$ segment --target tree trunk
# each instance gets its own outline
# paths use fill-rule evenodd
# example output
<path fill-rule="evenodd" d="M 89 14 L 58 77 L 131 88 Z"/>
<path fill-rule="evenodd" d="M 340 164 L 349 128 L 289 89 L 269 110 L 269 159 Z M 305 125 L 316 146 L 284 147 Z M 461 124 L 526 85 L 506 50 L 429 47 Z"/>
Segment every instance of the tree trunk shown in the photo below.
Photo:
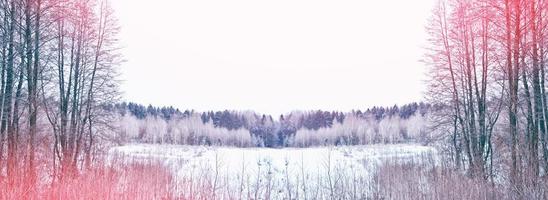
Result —
<path fill-rule="evenodd" d="M 10 6 L 10 19 L 8 33 L 8 50 L 6 72 L 6 82 L 5 97 L 6 101 L 4 106 L 4 110 L 6 122 L 7 130 L 8 149 L 7 166 L 7 174 L 9 183 L 13 185 L 15 176 L 15 172 L 16 152 L 16 145 L 15 130 L 12 125 L 13 117 L 13 106 L 12 108 L 13 100 L 14 72 L 14 35 L 16 23 L 15 18 L 15 1 L 11 1 Z"/>

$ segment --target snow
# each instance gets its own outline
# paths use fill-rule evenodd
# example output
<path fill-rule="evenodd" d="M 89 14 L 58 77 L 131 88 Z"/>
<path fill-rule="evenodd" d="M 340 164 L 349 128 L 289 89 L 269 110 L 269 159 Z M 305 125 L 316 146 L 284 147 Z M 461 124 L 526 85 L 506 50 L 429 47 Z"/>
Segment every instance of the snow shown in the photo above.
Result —
<path fill-rule="evenodd" d="M 433 158 L 438 154 L 434 148 L 417 144 L 392 144 L 357 146 L 320 147 L 304 148 L 283 148 L 279 149 L 265 148 L 251 148 L 217 147 L 149 144 L 130 144 L 112 148 L 108 154 L 130 162 L 142 162 L 157 161 L 166 167 L 180 180 L 193 180 L 205 175 L 211 179 L 224 179 L 228 187 L 239 187 L 244 181 L 253 183 L 260 182 L 264 185 L 266 180 L 276 184 L 271 187 L 278 187 L 281 192 L 284 188 L 284 184 L 295 184 L 299 182 L 304 182 L 315 177 L 340 176 L 352 174 L 368 180 L 372 179 L 376 169 L 385 162 L 423 162 L 425 158 Z M 306 184 L 312 187 L 318 184 L 323 184 L 323 181 L 318 181 L 314 184 Z"/>
<path fill-rule="evenodd" d="M 216 160 L 217 165 L 232 172 L 238 172 L 244 166 L 249 166 L 258 165 L 258 162 L 263 163 L 270 163 L 274 169 L 278 169 L 285 168 L 286 162 L 292 167 L 298 167 L 304 163 L 307 168 L 320 168 L 328 162 L 330 157 L 332 163 L 348 163 L 358 165 L 369 163 L 366 167 L 370 169 L 380 164 L 384 161 L 413 161 L 413 159 L 419 159 L 423 155 L 430 155 L 434 153 L 435 149 L 431 147 L 414 144 L 377 145 L 357 146 L 327 147 L 297 148 L 283 148 L 279 149 L 267 148 L 245 148 L 223 147 L 190 146 L 180 145 L 130 144 L 112 148 L 109 154 L 113 154 L 124 157 L 129 157 L 135 160 L 143 160 L 154 159 L 162 161 L 166 166 L 176 170 L 184 170 L 185 167 L 189 167 L 206 164 L 214 168 Z"/>

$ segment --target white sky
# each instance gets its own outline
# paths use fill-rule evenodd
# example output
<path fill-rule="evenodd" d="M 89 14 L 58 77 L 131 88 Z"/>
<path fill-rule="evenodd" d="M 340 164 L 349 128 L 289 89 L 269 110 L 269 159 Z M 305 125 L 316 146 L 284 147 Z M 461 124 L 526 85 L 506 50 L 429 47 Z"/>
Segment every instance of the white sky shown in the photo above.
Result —
<path fill-rule="evenodd" d="M 195 109 L 199 111 L 232 109 L 237 110 L 251 110 L 276 115 L 294 110 L 318 109 L 348 111 L 354 109 L 362 109 L 375 105 L 387 106 L 422 100 L 426 67 L 419 61 L 422 57 L 427 36 L 424 28 L 435 0 L 268 0 L 110 0 L 114 7 L 122 29 L 120 36 L 126 61 L 122 66 L 122 88 L 125 100 L 144 104 L 171 105 L 184 109 Z"/>

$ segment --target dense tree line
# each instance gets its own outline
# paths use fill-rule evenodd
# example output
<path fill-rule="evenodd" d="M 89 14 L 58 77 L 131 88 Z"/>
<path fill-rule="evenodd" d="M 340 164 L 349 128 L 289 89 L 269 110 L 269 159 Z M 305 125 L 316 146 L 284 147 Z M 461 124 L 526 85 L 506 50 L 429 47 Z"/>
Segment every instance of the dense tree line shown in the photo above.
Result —
<path fill-rule="evenodd" d="M 124 116 L 127 114 L 133 115 L 139 119 L 143 119 L 149 116 L 160 117 L 167 120 L 174 119 L 172 118 L 188 117 L 193 111 L 186 110 L 183 112 L 171 106 L 167 107 L 155 107 L 151 105 L 147 106 L 130 102 L 129 103 L 123 102 L 119 103 L 104 105 L 104 109 L 113 112 L 117 112 L 121 115 Z"/>
<path fill-rule="evenodd" d="M 520 195 L 537 185 L 540 176 L 545 176 L 548 168 L 547 133 L 548 106 L 546 102 L 545 81 L 546 50 L 548 5 L 544 0 L 439 0 L 434 10 L 428 28 L 431 46 L 428 50 L 425 60 L 430 66 L 429 96 L 433 104 L 447 105 L 440 109 L 434 121 L 435 126 L 445 137 L 456 168 L 465 170 L 469 176 L 493 181 L 497 178 L 502 178 L 511 183 L 509 187 L 516 195 Z"/>
<path fill-rule="evenodd" d="M 270 115 L 258 114 L 250 111 L 244 112 L 224 110 L 220 111 L 197 112 L 192 110 L 181 111 L 172 107 L 162 107 L 146 106 L 134 103 L 121 103 L 110 106 L 109 110 L 116 113 L 120 116 L 119 124 L 122 128 L 121 141 L 172 143 L 198 145 L 221 145 L 271 147 L 335 145 L 350 145 L 379 143 L 416 142 L 424 142 L 428 139 L 424 132 L 427 125 L 423 123 L 432 106 L 425 103 L 412 103 L 401 106 L 383 107 L 373 107 L 364 111 L 356 110 L 350 112 L 306 111 L 295 111 L 275 118 Z M 238 138 L 244 141 L 237 142 Z"/>

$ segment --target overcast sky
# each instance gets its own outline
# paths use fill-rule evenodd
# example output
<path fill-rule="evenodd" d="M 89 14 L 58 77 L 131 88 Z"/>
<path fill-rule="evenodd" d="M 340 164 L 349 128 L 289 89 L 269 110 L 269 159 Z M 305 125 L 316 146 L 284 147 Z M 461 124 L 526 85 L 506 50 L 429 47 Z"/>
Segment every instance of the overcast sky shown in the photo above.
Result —
<path fill-rule="evenodd" d="M 199 111 L 233 109 L 238 110 L 251 110 L 276 115 L 294 110 L 307 110 L 316 109 L 348 111 L 354 109 L 362 109 L 375 105 L 388 106 L 422 100 L 426 68 L 421 61 L 427 36 L 424 28 L 435 0 L 392 0 L 388 1 L 360 0 L 156 0 L 110 0 L 114 7 L 122 29 L 120 36 L 126 61 L 122 66 L 122 88 L 124 100 L 153 105 L 171 105 L 184 109 L 194 109 Z"/>

